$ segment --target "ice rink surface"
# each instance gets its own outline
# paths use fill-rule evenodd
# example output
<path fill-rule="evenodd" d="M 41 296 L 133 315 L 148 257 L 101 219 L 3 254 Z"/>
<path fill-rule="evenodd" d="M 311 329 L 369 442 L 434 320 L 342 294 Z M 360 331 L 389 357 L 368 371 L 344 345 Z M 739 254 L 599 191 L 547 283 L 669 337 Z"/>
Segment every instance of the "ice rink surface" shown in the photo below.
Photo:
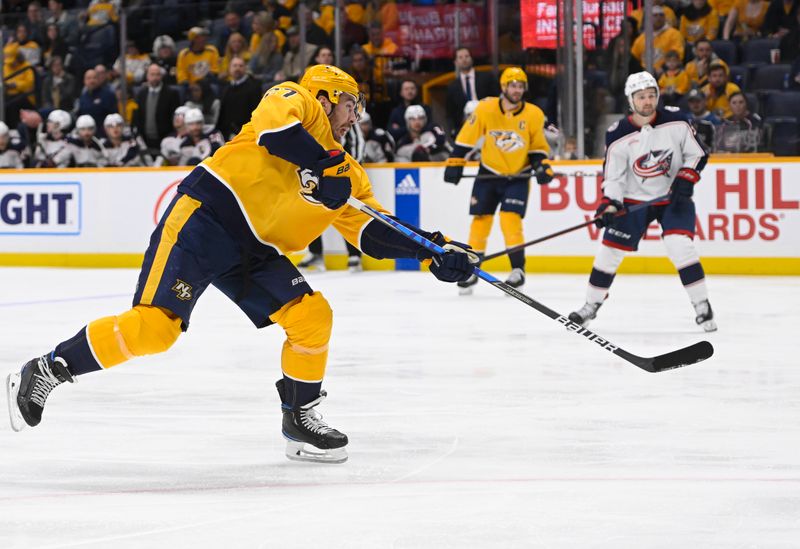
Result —
<path fill-rule="evenodd" d="M 335 323 L 325 387 L 330 395 L 320 408 L 327 421 L 350 436 L 349 461 L 341 466 L 289 462 L 284 456 L 276 381 L 283 334 L 279 326 L 256 331 L 242 313 L 213 288 L 200 299 L 190 329 L 167 354 L 143 358 L 56 389 L 50 396 L 41 426 L 13 434 L 4 416 L 0 425 L 0 547 L 245 548 L 795 548 L 800 547 L 800 367 L 798 335 L 800 278 L 711 276 L 708 284 L 720 331 L 707 337 L 694 325 L 692 308 L 676 276 L 618 276 L 609 299 L 591 328 L 633 353 L 652 356 L 707 338 L 717 350 L 707 362 L 659 374 L 648 374 L 572 334 L 538 312 L 482 283 L 468 299 L 426 273 L 331 272 L 308 277 L 334 307 Z M 127 310 L 137 275 L 133 270 L 1 269 L 0 348 L 3 375 L 78 331 L 88 320 Z M 582 304 L 587 276 L 532 275 L 524 292 L 564 314 Z"/>

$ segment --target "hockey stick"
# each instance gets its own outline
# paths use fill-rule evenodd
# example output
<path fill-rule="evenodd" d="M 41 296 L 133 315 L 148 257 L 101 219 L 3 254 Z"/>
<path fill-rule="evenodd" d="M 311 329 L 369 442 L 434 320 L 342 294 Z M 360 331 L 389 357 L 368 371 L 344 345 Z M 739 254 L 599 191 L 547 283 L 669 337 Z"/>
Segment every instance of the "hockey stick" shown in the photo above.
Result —
<path fill-rule="evenodd" d="M 532 178 L 536 175 L 532 173 L 522 173 L 515 175 L 488 174 L 484 173 L 477 173 L 475 174 L 470 174 L 462 175 L 461 178 L 478 180 L 501 179 L 506 179 L 510 180 L 520 178 Z M 598 177 L 604 173 L 602 171 L 594 172 L 588 172 L 576 171 L 578 172 L 566 173 L 554 173 L 554 178 L 575 176 L 588 177 Z"/>
<path fill-rule="evenodd" d="M 582 336 L 610 352 L 648 372 L 654 373 L 677 368 L 703 361 L 713 355 L 713 347 L 708 341 L 702 341 L 684 348 L 653 357 L 641 357 L 627 351 L 589 330 L 563 316 L 477 267 L 474 267 L 474 274 L 509 295 L 533 308 L 564 326 L 568 331 Z M 387 216 L 375 210 L 354 197 L 348 199 L 349 205 L 388 226 L 428 250 L 439 255 L 445 254 L 446 250 L 419 234 Z"/>
<path fill-rule="evenodd" d="M 537 239 L 532 240 L 516 246 L 485 256 L 482 261 L 485 261 L 511 253 L 519 251 L 532 245 L 540 243 L 545 241 L 594 224 L 598 218 L 593 218 L 584 222 Z M 648 207 L 656 203 L 670 199 L 670 195 L 665 195 L 646 202 L 638 203 L 615 214 L 615 217 L 620 217 L 632 212 Z"/>

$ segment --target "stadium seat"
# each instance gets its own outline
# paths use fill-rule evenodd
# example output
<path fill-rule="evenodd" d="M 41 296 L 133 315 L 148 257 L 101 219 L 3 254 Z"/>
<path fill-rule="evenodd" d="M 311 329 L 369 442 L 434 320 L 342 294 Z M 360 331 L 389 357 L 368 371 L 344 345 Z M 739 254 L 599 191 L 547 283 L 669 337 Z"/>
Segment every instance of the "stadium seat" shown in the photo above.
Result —
<path fill-rule="evenodd" d="M 761 114 L 763 111 L 762 104 L 763 106 L 763 101 L 759 101 L 759 99 L 756 93 L 748 92 L 743 92 L 747 100 L 749 110 L 756 113 Z"/>
<path fill-rule="evenodd" d="M 771 63 L 770 54 L 770 50 L 775 49 L 779 49 L 779 40 L 766 38 L 764 39 L 754 39 L 746 41 L 741 46 L 741 58 L 740 63 L 747 66 L 751 66 L 761 64 L 767 64 Z"/>
<path fill-rule="evenodd" d="M 745 67 L 741 66 L 731 65 L 729 68 L 729 80 L 734 83 L 738 85 L 741 89 L 747 89 L 749 86 L 750 77 L 749 79 L 749 70 Z"/>
<path fill-rule="evenodd" d="M 792 65 L 784 64 L 776 64 L 774 65 L 763 65 L 756 68 L 754 72 L 752 80 L 750 84 L 750 88 L 756 90 L 784 90 L 788 88 L 789 76 Z"/>
<path fill-rule="evenodd" d="M 728 65 L 733 65 L 737 63 L 738 54 L 736 45 L 733 41 L 727 40 L 712 40 L 712 46 L 714 53 Z"/>
<path fill-rule="evenodd" d="M 794 156 L 798 154 L 798 125 L 797 118 L 791 117 L 769 117 L 765 119 L 765 125 L 770 131 L 770 150 L 777 156 Z"/>
<path fill-rule="evenodd" d="M 797 117 L 800 113 L 800 91 L 770 91 L 765 94 L 764 99 L 764 106 L 763 113 L 765 117 Z"/>

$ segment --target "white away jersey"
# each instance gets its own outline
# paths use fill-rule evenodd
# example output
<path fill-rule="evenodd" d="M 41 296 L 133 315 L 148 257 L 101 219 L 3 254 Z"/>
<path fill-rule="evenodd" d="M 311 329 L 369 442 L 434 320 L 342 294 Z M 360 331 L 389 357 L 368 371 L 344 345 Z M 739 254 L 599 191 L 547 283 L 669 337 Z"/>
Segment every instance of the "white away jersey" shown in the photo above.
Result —
<path fill-rule="evenodd" d="M 707 160 L 707 153 L 696 137 L 694 130 L 683 114 L 673 111 L 659 109 L 652 124 L 638 128 L 628 116 L 613 124 L 606 133 L 606 148 L 603 189 L 605 196 L 620 201 L 627 198 L 638 201 L 647 201 L 667 194 L 680 168 L 690 168 L 700 173 Z"/>

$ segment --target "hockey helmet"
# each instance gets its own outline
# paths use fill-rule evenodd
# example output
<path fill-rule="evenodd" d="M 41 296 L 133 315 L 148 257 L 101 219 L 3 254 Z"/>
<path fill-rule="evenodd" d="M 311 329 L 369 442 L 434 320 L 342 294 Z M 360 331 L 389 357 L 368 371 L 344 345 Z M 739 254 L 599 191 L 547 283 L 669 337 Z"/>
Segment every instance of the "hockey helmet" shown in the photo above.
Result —
<path fill-rule="evenodd" d="M 189 124 L 198 123 L 202 124 L 204 122 L 204 118 L 203 114 L 201 110 L 197 108 L 189 108 L 184 115 L 184 123 L 188 125 Z"/>
<path fill-rule="evenodd" d="M 327 93 L 328 99 L 334 104 L 338 104 L 341 93 L 346 93 L 351 96 L 356 102 L 357 113 L 359 116 L 364 109 L 364 99 L 354 78 L 344 71 L 334 66 L 328 65 L 315 65 L 308 68 L 301 79 L 299 85 L 311 92 L 314 97 L 318 96 L 319 92 L 323 91 Z"/>
<path fill-rule="evenodd" d="M 511 82 L 517 81 L 524 82 L 526 91 L 528 86 L 528 81 L 526 73 L 520 68 L 513 66 L 505 69 L 501 75 L 500 80 L 501 89 Z"/>
<path fill-rule="evenodd" d="M 75 128 L 79 130 L 84 129 L 92 129 L 92 130 L 96 129 L 96 124 L 93 118 L 89 115 L 82 115 L 77 118 Z"/>
<path fill-rule="evenodd" d="M 173 121 L 180 116 L 180 117 L 184 117 L 186 113 L 189 109 L 189 107 L 184 106 L 180 106 L 178 107 L 177 107 L 173 114 Z"/>
<path fill-rule="evenodd" d="M 48 116 L 47 121 L 52 123 L 62 132 L 66 132 L 70 128 L 72 121 L 70 114 L 63 110 L 57 109 L 52 111 Z"/>
<path fill-rule="evenodd" d="M 629 75 L 625 82 L 624 92 L 632 111 L 634 110 L 633 99 L 633 94 L 644 89 L 654 88 L 657 100 L 659 96 L 659 87 L 655 78 L 650 73 L 643 71 Z"/>
<path fill-rule="evenodd" d="M 406 109 L 404 113 L 404 117 L 406 121 L 413 119 L 422 118 L 427 119 L 427 115 L 424 108 L 420 105 L 409 105 Z"/>
<path fill-rule="evenodd" d="M 9 129 L 7 125 L 2 121 L 0 121 L 0 136 L 5 136 L 9 134 Z"/>
<path fill-rule="evenodd" d="M 113 113 L 106 116 L 103 123 L 104 127 L 123 126 L 124 124 L 124 120 L 120 114 L 116 113 Z"/>
<path fill-rule="evenodd" d="M 467 102 L 464 106 L 463 111 L 463 115 L 464 119 L 468 118 L 476 109 L 479 103 L 479 100 L 474 100 L 474 99 Z"/>
<path fill-rule="evenodd" d="M 365 124 L 373 122 L 371 116 L 367 111 L 363 111 L 359 120 L 359 122 Z"/>

